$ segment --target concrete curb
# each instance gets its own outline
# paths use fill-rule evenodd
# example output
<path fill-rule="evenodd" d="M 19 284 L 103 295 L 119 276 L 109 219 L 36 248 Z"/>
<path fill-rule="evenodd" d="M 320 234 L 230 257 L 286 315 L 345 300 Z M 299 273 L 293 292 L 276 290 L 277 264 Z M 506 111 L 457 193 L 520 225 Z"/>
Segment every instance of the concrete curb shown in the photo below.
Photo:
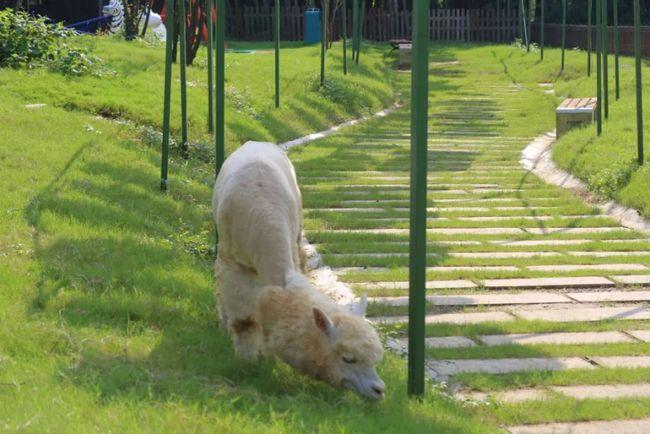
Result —
<path fill-rule="evenodd" d="M 589 192 L 585 183 L 570 173 L 556 166 L 552 159 L 552 146 L 556 140 L 555 131 L 551 131 L 536 138 L 526 146 L 522 152 L 520 162 L 524 168 L 538 176 L 547 183 L 559 186 L 569 190 L 589 204 L 598 207 L 602 212 L 615 220 L 623 226 L 640 232 L 646 235 L 650 235 L 650 221 L 641 216 L 637 210 L 619 204 L 613 201 L 603 201 Z"/>

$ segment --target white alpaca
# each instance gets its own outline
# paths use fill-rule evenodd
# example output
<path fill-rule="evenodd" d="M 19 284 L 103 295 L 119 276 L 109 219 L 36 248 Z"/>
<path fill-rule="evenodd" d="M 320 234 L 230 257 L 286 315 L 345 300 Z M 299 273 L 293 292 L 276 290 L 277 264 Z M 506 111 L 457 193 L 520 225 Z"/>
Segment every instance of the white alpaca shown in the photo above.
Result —
<path fill-rule="evenodd" d="M 300 371 L 336 386 L 348 387 L 370 398 L 382 398 L 385 386 L 374 369 L 382 357 L 382 348 L 377 333 L 363 317 L 340 306 L 314 288 L 303 274 L 304 258 L 301 247 L 302 213 L 301 198 L 292 164 L 282 150 L 271 143 L 247 142 L 226 160 L 215 183 L 212 205 L 219 236 L 218 253 L 215 267 L 219 288 L 220 324 L 231 332 L 236 352 L 244 358 L 255 359 L 261 352 L 279 357 Z"/>

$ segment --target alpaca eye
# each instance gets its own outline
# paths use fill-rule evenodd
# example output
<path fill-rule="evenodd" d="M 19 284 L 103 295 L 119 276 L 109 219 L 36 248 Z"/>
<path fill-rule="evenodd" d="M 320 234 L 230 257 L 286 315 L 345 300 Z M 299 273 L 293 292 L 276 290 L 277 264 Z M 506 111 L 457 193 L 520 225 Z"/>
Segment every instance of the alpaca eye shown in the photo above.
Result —
<path fill-rule="evenodd" d="M 352 364 L 356 363 L 357 361 L 356 359 L 349 357 L 347 357 L 343 356 L 342 359 L 345 363 Z"/>

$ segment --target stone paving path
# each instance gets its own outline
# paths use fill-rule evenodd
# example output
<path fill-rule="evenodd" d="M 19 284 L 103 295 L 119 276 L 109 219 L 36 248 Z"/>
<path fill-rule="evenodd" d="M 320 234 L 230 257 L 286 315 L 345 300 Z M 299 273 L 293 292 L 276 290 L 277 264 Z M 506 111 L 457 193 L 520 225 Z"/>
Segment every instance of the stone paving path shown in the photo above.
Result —
<path fill-rule="evenodd" d="M 432 93 L 430 118 L 428 220 L 427 344 L 431 352 L 427 365 L 432 378 L 450 380 L 464 397 L 491 397 L 509 404 L 563 396 L 582 399 L 619 399 L 632 396 L 650 398 L 648 381 L 637 384 L 569 385 L 563 387 L 549 386 L 508 388 L 492 394 L 471 389 L 453 377 L 460 373 L 495 375 L 573 370 L 644 369 L 650 367 L 650 310 L 650 271 L 650 239 L 622 226 L 558 187 L 547 185 L 519 165 L 521 151 L 535 136 L 522 136 L 520 131 L 511 134 L 507 124 L 520 99 L 537 97 L 545 89 L 527 89 L 504 80 L 495 84 L 494 75 L 477 75 L 472 86 L 461 91 Z M 398 344 L 404 344 L 408 285 L 408 212 L 409 150 L 407 109 L 402 110 L 339 134 L 336 139 L 292 154 L 303 193 L 308 237 L 340 278 L 360 294 L 369 294 L 373 319 L 399 333 Z M 511 432 L 625 432 L 635 421 L 517 427 Z M 447 65 L 449 72 L 468 74 L 461 63 Z M 528 357 L 509 357 L 516 347 L 527 348 Z M 505 348 L 503 356 L 482 350 Z M 650 420 L 640 422 L 650 433 Z M 592 353 L 585 354 L 579 347 L 586 346 Z"/>

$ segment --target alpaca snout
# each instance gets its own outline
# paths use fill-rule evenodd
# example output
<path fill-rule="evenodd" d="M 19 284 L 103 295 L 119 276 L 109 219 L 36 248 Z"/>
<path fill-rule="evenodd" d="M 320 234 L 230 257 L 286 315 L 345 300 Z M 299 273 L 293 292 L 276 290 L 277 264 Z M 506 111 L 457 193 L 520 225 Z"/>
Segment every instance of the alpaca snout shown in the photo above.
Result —
<path fill-rule="evenodd" d="M 379 377 L 375 375 L 374 378 L 352 378 L 343 382 L 344 386 L 348 387 L 364 397 L 374 400 L 381 400 L 384 396 L 386 388 L 385 384 Z"/>
<path fill-rule="evenodd" d="M 370 385 L 370 389 L 373 395 L 372 398 L 377 399 L 383 399 L 385 391 L 385 383 L 380 379 L 377 380 Z"/>

